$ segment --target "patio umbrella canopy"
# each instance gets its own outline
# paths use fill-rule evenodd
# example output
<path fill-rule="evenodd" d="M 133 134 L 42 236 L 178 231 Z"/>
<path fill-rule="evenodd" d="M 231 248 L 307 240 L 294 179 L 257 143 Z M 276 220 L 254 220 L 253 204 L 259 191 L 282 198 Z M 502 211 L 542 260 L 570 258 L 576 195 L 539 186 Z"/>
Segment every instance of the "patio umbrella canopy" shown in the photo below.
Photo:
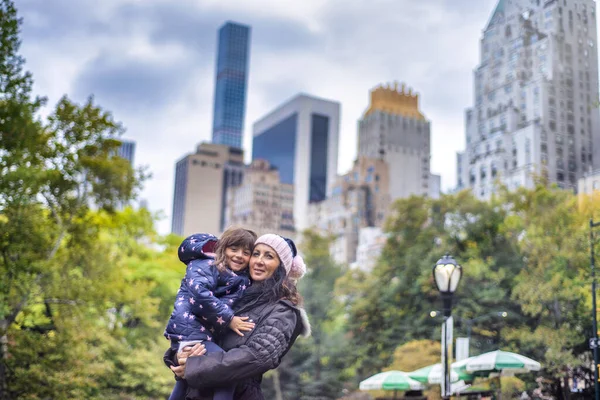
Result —
<path fill-rule="evenodd" d="M 486 353 L 463 360 L 452 364 L 452 368 L 472 373 L 483 372 L 499 372 L 511 374 L 518 373 L 526 373 L 532 371 L 539 371 L 541 367 L 540 363 L 527 357 L 515 353 L 498 350 L 492 352 Z"/>
<path fill-rule="evenodd" d="M 359 387 L 360 390 L 396 390 L 400 391 L 417 390 L 424 390 L 425 388 L 423 384 L 409 377 L 407 373 L 400 371 L 386 371 L 372 376 L 360 382 Z"/>
<path fill-rule="evenodd" d="M 409 377 L 420 382 L 428 384 L 440 384 L 443 379 L 443 367 L 441 363 L 427 366 L 409 373 L 408 374 Z M 472 381 L 475 377 L 465 370 L 450 369 L 450 376 L 451 382 L 457 382 L 462 380 L 467 381 Z"/>

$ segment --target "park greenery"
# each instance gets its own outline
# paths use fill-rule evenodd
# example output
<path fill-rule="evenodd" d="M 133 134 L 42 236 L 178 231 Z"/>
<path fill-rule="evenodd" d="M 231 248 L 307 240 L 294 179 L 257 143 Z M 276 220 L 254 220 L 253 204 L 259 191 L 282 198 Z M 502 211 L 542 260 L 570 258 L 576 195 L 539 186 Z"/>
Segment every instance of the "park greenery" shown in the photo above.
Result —
<path fill-rule="evenodd" d="M 114 154 L 125 128 L 91 98 L 80 105 L 63 96 L 44 119 L 39 114 L 47 99 L 32 95 L 33 79 L 18 51 L 20 22 L 12 0 L 0 0 L 0 277 L 0 399 L 164 399 L 171 390 L 174 376 L 162 363 L 162 353 L 169 344 L 162 335 L 184 267 L 175 256 L 181 237 L 158 235 L 154 229 L 158 215 L 128 206 L 149 176 Z M 465 335 L 468 321 L 478 318 L 471 328 L 471 353 L 477 354 L 499 348 L 523 354 L 542 362 L 542 372 L 513 377 L 508 388 L 542 398 L 570 399 L 569 384 L 574 378 L 593 386 L 592 359 L 587 343 L 592 334 L 588 218 L 600 215 L 600 197 L 583 199 L 540 180 L 534 189 L 507 190 L 501 186 L 491 201 L 482 202 L 466 191 L 433 199 L 413 197 L 396 201 L 385 225 L 388 241 L 372 272 L 336 264 L 329 255 L 330 237 L 304 231 L 300 244 L 309 272 L 299 284 L 313 328 L 312 338 L 298 340 L 279 368 L 266 374 L 263 384 L 267 399 L 337 399 L 356 391 L 360 380 L 385 369 L 413 370 L 439 361 L 440 321 L 430 316 L 430 311 L 440 309 L 439 296 L 432 279 L 431 268 L 442 254 L 449 252 L 463 265 L 464 275 L 455 299 L 455 335 Z M 507 318 L 497 318 L 495 311 L 507 311 Z"/>

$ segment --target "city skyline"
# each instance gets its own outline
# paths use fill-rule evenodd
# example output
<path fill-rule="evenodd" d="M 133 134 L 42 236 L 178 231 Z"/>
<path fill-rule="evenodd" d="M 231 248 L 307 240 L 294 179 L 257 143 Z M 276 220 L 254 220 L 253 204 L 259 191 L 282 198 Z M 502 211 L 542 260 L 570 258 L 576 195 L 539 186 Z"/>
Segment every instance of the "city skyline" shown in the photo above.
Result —
<path fill-rule="evenodd" d="M 211 141 L 216 31 L 226 20 L 235 20 L 253 27 L 253 40 L 244 141 L 247 162 L 251 153 L 249 128 L 262 115 L 301 92 L 340 101 L 342 108 L 338 173 L 347 172 L 356 156 L 357 123 L 368 103 L 368 91 L 381 83 L 395 81 L 407 82 L 423 97 L 421 108 L 431 122 L 432 154 L 431 173 L 441 173 L 443 189 L 447 190 L 456 184 L 455 161 L 455 152 L 464 148 L 464 110 L 472 104 L 472 73 L 479 60 L 479 40 L 496 4 L 493 0 L 477 2 L 437 0 L 426 3 L 377 1 L 367 4 L 341 6 L 338 1 L 293 3 L 284 2 L 267 8 L 266 2 L 183 2 L 174 6 L 158 0 L 141 3 L 115 0 L 91 7 L 85 2 L 20 0 L 17 6 L 24 20 L 22 53 L 27 59 L 26 69 L 34 74 L 34 92 L 49 96 L 50 107 L 65 93 L 79 103 L 93 93 L 97 102 L 112 113 L 128 130 L 124 138 L 137 141 L 136 161 L 140 165 L 148 165 L 153 176 L 142 193 L 152 211 L 163 210 L 164 217 L 157 226 L 163 234 L 170 226 L 175 161 L 192 151 L 200 140 Z"/>

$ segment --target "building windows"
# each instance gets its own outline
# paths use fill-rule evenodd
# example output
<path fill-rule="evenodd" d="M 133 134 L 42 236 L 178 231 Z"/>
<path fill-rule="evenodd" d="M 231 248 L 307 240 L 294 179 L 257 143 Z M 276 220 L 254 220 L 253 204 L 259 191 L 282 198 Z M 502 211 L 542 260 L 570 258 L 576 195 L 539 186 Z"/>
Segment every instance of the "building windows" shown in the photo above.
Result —
<path fill-rule="evenodd" d="M 318 202 L 324 200 L 326 195 L 328 155 L 329 131 L 329 117 L 316 114 L 312 114 L 311 138 L 310 184 L 309 189 L 309 202 Z M 355 181 L 357 178 L 357 173 L 355 173 Z"/>
<path fill-rule="evenodd" d="M 296 135 L 298 115 L 295 113 L 267 130 L 254 137 L 253 144 L 253 159 L 264 159 L 269 161 L 271 165 L 279 169 L 281 183 L 294 184 L 294 168 Z"/>

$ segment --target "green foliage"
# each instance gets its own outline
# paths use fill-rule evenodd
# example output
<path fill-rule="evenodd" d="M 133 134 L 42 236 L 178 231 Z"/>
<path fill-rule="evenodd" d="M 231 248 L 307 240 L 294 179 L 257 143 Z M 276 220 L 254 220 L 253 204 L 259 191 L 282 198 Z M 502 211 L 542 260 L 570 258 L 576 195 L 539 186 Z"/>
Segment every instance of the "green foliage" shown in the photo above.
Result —
<path fill-rule="evenodd" d="M 172 258 L 172 246 L 160 243 L 169 253 L 149 247 L 156 240 L 153 217 L 145 210 L 115 210 L 134 198 L 146 176 L 143 170 L 134 171 L 127 161 L 115 156 L 123 129 L 109 114 L 90 100 L 79 106 L 64 97 L 44 122 L 36 116 L 45 99 L 31 97 L 32 76 L 24 70 L 24 60 L 18 53 L 20 24 L 12 1 L 0 0 L 0 168 L 2 175 L 0 188 L 0 398 L 40 399 L 164 397 L 170 391 L 171 374 L 162 366 L 161 349 L 167 345 L 161 334 L 168 314 L 165 305 L 179 279 L 172 277 L 179 266 Z M 156 270 L 167 264 L 164 275 L 145 272 L 144 259 Z"/>
<path fill-rule="evenodd" d="M 463 278 L 454 299 L 455 336 L 467 334 L 467 326 L 471 324 L 471 355 L 500 348 L 528 355 L 542 363 L 544 382 L 550 382 L 541 389 L 559 399 L 562 395 L 561 382 L 565 376 L 589 377 L 590 359 L 586 343 L 590 333 L 590 315 L 591 310 L 589 268 L 588 216 L 600 207 L 585 201 L 579 209 L 576 197 L 570 193 L 540 184 L 534 190 L 520 189 L 514 192 L 503 191 L 489 202 L 477 201 L 468 191 L 434 200 L 415 197 L 397 201 L 386 227 L 389 238 L 380 260 L 370 275 L 351 270 L 337 282 L 337 291 L 347 295 L 348 325 L 356 355 L 355 364 L 359 380 L 390 366 L 393 349 L 418 338 L 439 340 L 441 321 L 428 317 L 429 311 L 440 309 L 439 297 L 432 278 L 432 268 L 438 258 L 448 250 L 463 266 Z M 523 375 L 527 388 L 535 387 L 532 375 Z M 498 318 L 497 311 L 508 311 L 508 318 Z"/>
<path fill-rule="evenodd" d="M 161 312 L 159 304 L 171 302 L 175 291 L 171 288 L 179 281 L 180 275 L 165 282 L 164 276 L 146 270 L 147 263 L 139 260 L 153 259 L 153 267 L 174 271 L 181 268 L 172 247 L 161 250 L 152 250 L 142 242 L 114 241 L 131 232 L 141 233 L 144 227 L 152 227 L 152 216 L 145 210 L 126 209 L 110 218 L 104 211 L 90 212 L 81 222 L 88 233 L 93 232 L 93 240 L 87 241 L 82 233 L 65 239 L 65 244 L 57 252 L 51 275 L 46 275 L 47 283 L 31 289 L 33 294 L 8 331 L 8 357 L 6 365 L 9 372 L 8 392 L 11 398 L 37 398 L 45 396 L 68 399 L 79 398 L 160 398 L 166 396 L 172 387 L 172 375 L 162 364 L 161 354 L 169 344 L 161 335 L 169 312 Z M 146 237 L 154 235 L 153 231 L 148 231 Z"/>
<path fill-rule="evenodd" d="M 409 372 L 440 362 L 441 346 L 438 341 L 426 340 L 414 340 L 397 347 L 394 352 L 392 362 L 385 370 L 397 370 Z"/>

